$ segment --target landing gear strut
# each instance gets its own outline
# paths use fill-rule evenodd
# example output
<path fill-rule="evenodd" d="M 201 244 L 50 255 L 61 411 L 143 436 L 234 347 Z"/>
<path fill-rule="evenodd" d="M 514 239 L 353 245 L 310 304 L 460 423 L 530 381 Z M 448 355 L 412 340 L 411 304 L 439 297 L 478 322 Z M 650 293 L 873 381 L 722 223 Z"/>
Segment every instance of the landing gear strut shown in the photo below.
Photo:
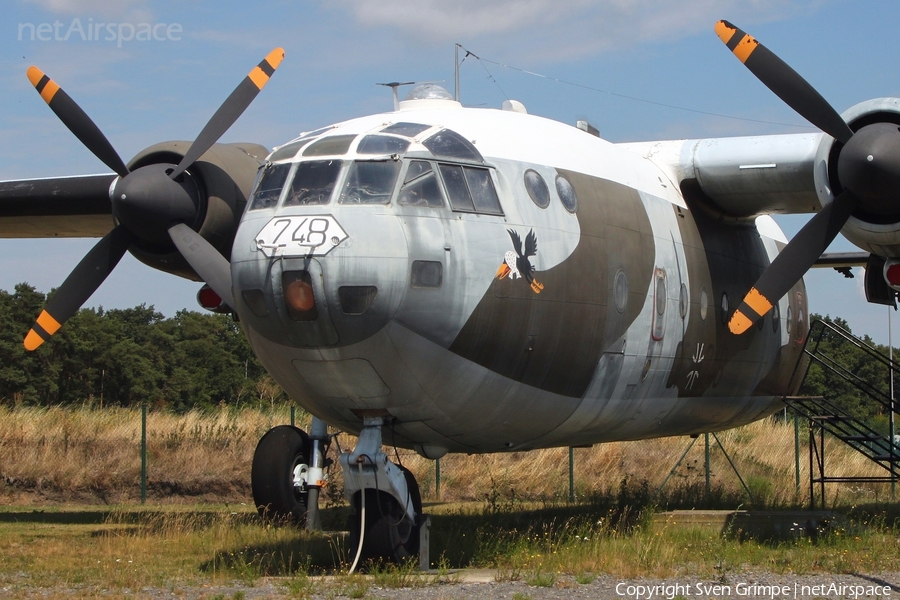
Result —
<path fill-rule="evenodd" d="M 391 462 L 383 451 L 381 429 L 384 424 L 383 417 L 365 417 L 363 429 L 354 452 L 341 454 L 340 461 L 343 472 L 345 493 L 355 509 L 355 514 L 349 518 L 350 541 L 349 550 L 355 558 L 352 569 L 364 561 L 401 562 L 417 556 L 419 552 L 419 537 L 422 515 L 422 504 L 419 489 L 414 477 L 408 470 Z"/>
<path fill-rule="evenodd" d="M 251 484 L 254 501 L 261 517 L 271 522 L 288 522 L 297 525 L 305 525 L 309 529 L 320 529 L 318 506 L 319 489 L 326 484 L 324 474 L 326 445 L 328 440 L 327 424 L 314 416 L 309 435 L 298 428 L 288 425 L 277 426 L 267 432 L 258 444 L 253 459 L 251 475 Z"/>

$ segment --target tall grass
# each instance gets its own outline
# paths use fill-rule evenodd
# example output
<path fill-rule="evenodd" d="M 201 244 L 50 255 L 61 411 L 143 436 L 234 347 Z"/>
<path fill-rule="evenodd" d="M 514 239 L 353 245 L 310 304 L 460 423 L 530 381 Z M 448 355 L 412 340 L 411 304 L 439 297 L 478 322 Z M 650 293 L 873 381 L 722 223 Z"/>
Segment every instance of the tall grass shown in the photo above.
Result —
<path fill-rule="evenodd" d="M 140 498 L 140 411 L 136 409 L 17 408 L 0 407 L 0 498 L 4 503 L 85 502 L 123 503 Z M 222 408 L 209 412 L 194 411 L 181 415 L 151 411 L 148 420 L 149 495 L 153 501 L 251 502 L 249 475 L 253 452 L 260 437 L 272 426 L 290 422 L 289 407 L 277 406 L 262 410 Z M 660 498 L 664 505 L 689 508 L 728 503 L 733 506 L 791 506 L 807 501 L 809 477 L 805 425 L 800 427 L 800 494 L 796 489 L 793 423 L 769 419 L 717 434 L 751 493 L 752 503 L 721 449 L 710 436 L 710 494 L 706 493 L 704 438 L 700 437 L 668 480 Z M 509 508 L 518 502 L 559 503 L 568 500 L 568 448 L 473 456 L 452 453 L 441 460 L 441 500 L 445 502 L 477 501 Z M 691 439 L 679 437 L 605 444 L 574 450 L 575 497 L 580 503 L 618 492 L 623 479 L 653 495 L 675 466 Z M 827 470 L 830 475 L 883 475 L 885 471 L 834 439 L 826 439 Z M 829 484 L 828 504 L 866 503 L 890 497 L 887 484 Z M 435 462 L 401 449 L 398 458 L 415 473 L 426 501 L 435 499 Z M 327 499 L 330 505 L 342 504 L 340 469 L 332 469 Z M 337 439 L 344 449 L 352 448 L 356 440 L 343 434 Z M 298 411 L 298 426 L 306 428 L 309 416 Z"/>

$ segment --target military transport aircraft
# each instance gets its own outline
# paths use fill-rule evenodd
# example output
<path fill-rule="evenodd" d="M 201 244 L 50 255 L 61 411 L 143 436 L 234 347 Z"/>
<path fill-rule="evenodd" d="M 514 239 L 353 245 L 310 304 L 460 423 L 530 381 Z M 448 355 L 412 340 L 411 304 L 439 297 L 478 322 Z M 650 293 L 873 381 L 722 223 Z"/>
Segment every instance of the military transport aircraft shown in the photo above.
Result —
<path fill-rule="evenodd" d="M 900 99 L 873 99 L 839 114 L 794 71 L 750 36 L 723 20 L 715 26 L 719 37 L 757 78 L 824 133 L 613 144 L 575 127 L 527 114 L 520 102 L 506 102 L 503 110 L 467 108 L 434 84 L 415 87 L 394 111 L 321 127 L 270 151 L 254 143 L 216 143 L 278 68 L 284 53 L 277 48 L 252 70 L 192 142 L 170 141 L 150 146 L 125 164 L 90 118 L 54 81 L 33 66 L 27 75 L 48 106 L 113 174 L 1 182 L 0 235 L 8 237 L 91 236 L 102 238 L 53 296 L 24 339 L 30 351 L 48 340 L 99 286 L 127 250 L 153 268 L 206 283 L 198 297 L 207 308 L 234 313 L 263 365 L 292 398 L 315 416 L 310 433 L 280 425 L 261 438 L 253 460 L 251 489 L 262 514 L 315 523 L 328 441 L 327 425 L 360 435 L 357 447 L 339 456 L 348 497 L 358 510 L 353 532 L 363 557 L 401 558 L 417 551 L 422 508 L 416 480 L 384 454 L 383 441 L 435 459 L 449 452 L 488 453 L 708 432 L 738 426 L 773 413 L 797 383 L 791 379 L 809 325 L 803 276 L 840 231 L 866 253 L 869 299 L 888 304 L 900 282 Z M 771 217 L 772 213 L 817 213 L 789 244 Z"/>

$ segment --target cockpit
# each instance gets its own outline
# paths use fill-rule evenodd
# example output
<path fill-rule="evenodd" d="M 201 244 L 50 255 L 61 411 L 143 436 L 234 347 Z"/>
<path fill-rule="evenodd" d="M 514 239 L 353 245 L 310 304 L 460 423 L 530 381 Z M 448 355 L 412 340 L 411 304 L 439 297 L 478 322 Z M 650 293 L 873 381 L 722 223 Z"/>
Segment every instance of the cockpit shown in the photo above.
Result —
<path fill-rule="evenodd" d="M 332 128 L 310 132 L 274 151 L 262 169 L 249 203 L 248 211 L 332 204 L 349 205 L 391 205 L 432 209 L 448 208 L 452 211 L 496 215 L 503 214 L 489 166 L 473 144 L 453 130 L 419 123 L 397 122 L 360 135 L 336 133 Z"/>

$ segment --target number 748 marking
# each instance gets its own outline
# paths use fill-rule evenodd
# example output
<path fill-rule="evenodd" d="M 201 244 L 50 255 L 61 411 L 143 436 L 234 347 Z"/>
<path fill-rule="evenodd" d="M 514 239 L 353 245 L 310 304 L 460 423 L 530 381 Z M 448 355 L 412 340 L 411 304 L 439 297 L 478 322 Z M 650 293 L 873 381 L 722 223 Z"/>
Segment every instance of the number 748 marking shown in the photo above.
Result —
<path fill-rule="evenodd" d="M 331 216 L 315 216 L 313 217 L 288 217 L 274 218 L 262 229 L 256 237 L 256 247 L 268 256 L 280 255 L 284 256 L 299 255 L 309 255 L 311 250 L 313 255 L 325 254 L 349 236 L 346 233 L 335 219 Z"/>

